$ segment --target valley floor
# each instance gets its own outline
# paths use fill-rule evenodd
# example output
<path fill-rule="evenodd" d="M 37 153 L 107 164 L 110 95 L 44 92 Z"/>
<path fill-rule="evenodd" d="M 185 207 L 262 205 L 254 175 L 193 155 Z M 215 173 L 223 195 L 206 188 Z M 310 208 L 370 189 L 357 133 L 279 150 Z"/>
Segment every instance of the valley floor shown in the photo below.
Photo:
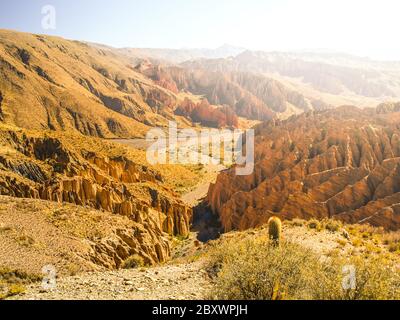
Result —
<path fill-rule="evenodd" d="M 207 299 L 212 291 L 213 283 L 205 269 L 205 264 L 207 260 L 207 244 L 199 247 L 205 250 L 198 249 L 193 244 L 197 233 L 192 233 L 190 238 L 179 243 L 175 251 L 175 257 L 170 263 L 154 267 L 102 272 L 90 272 L 57 279 L 57 285 L 55 290 L 44 290 L 40 282 L 27 287 L 25 293 L 11 298 L 11 299 L 34 300 L 198 300 Z M 319 231 L 311 230 L 304 226 L 300 227 L 284 225 L 284 232 L 286 239 L 292 242 L 298 243 L 322 255 L 329 255 L 333 250 L 338 250 L 345 255 L 352 247 L 350 243 L 345 246 L 338 244 L 339 240 L 344 240 L 343 236 L 338 232 Z M 232 237 L 239 239 L 246 235 L 253 237 L 258 237 L 267 234 L 266 228 L 242 232 L 232 232 L 221 236 L 226 239 Z"/>
<path fill-rule="evenodd" d="M 198 260 L 197 262 L 186 264 L 168 264 L 146 269 L 138 269 L 122 270 L 106 272 L 96 272 L 58 279 L 57 284 L 57 289 L 50 291 L 44 291 L 40 283 L 27 288 L 26 294 L 15 297 L 13 299 L 34 300 L 198 300 L 204 299 L 206 295 L 210 290 L 211 284 L 207 274 L 202 268 L 202 263 Z"/>

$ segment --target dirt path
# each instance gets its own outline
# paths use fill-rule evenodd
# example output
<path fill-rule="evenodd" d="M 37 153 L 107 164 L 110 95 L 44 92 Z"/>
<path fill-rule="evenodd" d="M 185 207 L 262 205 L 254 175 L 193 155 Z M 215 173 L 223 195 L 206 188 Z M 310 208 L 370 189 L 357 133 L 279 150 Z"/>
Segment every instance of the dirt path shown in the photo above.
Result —
<path fill-rule="evenodd" d="M 140 300 L 168 300 L 205 299 L 210 289 L 210 282 L 206 273 L 202 268 L 201 262 L 194 262 L 196 263 L 173 265 L 166 265 L 145 269 L 136 269 L 105 272 L 88 273 L 70 277 L 62 278 L 57 280 L 57 288 L 52 291 L 44 291 L 41 284 L 39 284 L 29 287 L 26 293 L 15 298 L 16 299 L 33 300 Z"/>
<path fill-rule="evenodd" d="M 198 205 L 198 204 L 207 194 L 210 184 L 215 182 L 219 172 L 220 172 L 226 168 L 224 165 L 218 164 L 213 164 L 212 158 L 199 152 L 197 149 L 191 150 L 191 146 L 192 147 L 198 146 L 190 140 L 187 141 L 179 142 L 177 146 L 190 146 L 188 151 L 196 154 L 199 153 L 197 157 L 200 157 L 208 164 L 204 166 L 204 175 L 196 186 L 192 191 L 187 193 L 182 196 L 182 200 L 189 206 L 194 207 Z M 126 145 L 130 147 L 145 150 L 152 143 L 147 141 L 144 139 L 114 139 L 113 142 Z M 166 146 L 168 144 L 165 142 Z"/>
<path fill-rule="evenodd" d="M 187 193 L 182 196 L 182 200 L 189 206 L 194 207 L 198 205 L 200 201 L 206 197 L 211 183 L 215 182 L 219 172 L 225 169 L 225 166 L 221 165 L 217 165 L 209 164 L 204 167 L 205 172 L 204 176 L 197 186 L 191 192 Z"/>

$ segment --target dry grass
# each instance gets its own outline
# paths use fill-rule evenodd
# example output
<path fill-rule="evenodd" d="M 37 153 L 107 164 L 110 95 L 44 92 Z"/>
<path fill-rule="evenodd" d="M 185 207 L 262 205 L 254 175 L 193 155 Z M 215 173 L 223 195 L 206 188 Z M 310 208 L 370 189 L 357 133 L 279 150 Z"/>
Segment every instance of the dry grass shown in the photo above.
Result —
<path fill-rule="evenodd" d="M 322 230 L 322 226 L 320 221 L 315 219 L 312 219 L 307 222 L 307 225 L 310 230 L 311 229 L 318 231 L 321 231 Z"/>
<path fill-rule="evenodd" d="M 0 267 L 0 300 L 2 300 L 12 296 L 23 294 L 25 291 L 25 286 L 32 283 L 37 282 L 42 280 L 42 276 L 36 274 L 32 274 L 24 272 L 19 270 L 15 270 L 8 268 L 4 267 Z"/>
<path fill-rule="evenodd" d="M 85 271 L 91 271 L 106 268 L 90 259 L 96 254 L 93 247 L 109 239 L 118 240 L 117 230 L 135 230 L 137 224 L 128 218 L 70 204 L 60 204 L 51 202 L 29 199 L 22 199 L 0 196 L 0 219 L 3 226 L 0 232 L 0 266 L 6 266 L 10 269 L 20 270 L 18 276 L 23 271 L 27 274 L 41 274 L 42 267 L 46 265 L 54 265 L 59 275 L 73 275 Z M 2 209 L 3 204 L 13 205 L 15 210 L 7 210 L 7 205 Z M 12 275 L 14 272 L 6 272 Z"/>
<path fill-rule="evenodd" d="M 214 299 L 243 300 L 308 299 L 317 300 L 361 300 L 400 299 L 400 274 L 395 264 L 383 256 L 373 255 L 364 255 L 345 258 L 339 255 L 332 255 L 328 258 L 321 257 L 312 251 L 297 244 L 287 242 L 278 247 L 271 246 L 266 236 L 253 239 L 244 239 L 239 241 L 235 239 L 228 240 L 212 249 L 209 255 L 208 271 L 214 278 L 214 287 L 209 297 Z M 351 266 L 355 271 L 355 281 L 352 288 L 344 289 L 343 284 L 346 279 L 346 266 Z"/>

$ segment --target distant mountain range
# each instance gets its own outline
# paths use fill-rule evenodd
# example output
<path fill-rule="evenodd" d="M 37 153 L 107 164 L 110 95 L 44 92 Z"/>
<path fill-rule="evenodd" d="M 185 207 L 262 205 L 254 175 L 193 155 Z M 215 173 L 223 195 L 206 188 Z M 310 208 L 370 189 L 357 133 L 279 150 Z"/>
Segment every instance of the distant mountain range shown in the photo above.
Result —
<path fill-rule="evenodd" d="M 239 124 L 237 117 L 263 121 L 277 117 L 282 119 L 311 110 L 324 110 L 346 104 L 372 108 L 385 101 L 393 101 L 400 97 L 400 62 L 380 62 L 343 54 L 309 53 L 255 52 L 227 45 L 214 50 L 204 49 L 117 49 L 99 44 L 67 40 L 60 38 L 2 30 L 0 36 L 0 120 L 8 124 L 34 129 L 75 130 L 87 135 L 103 137 L 142 137 L 150 126 L 166 126 L 169 120 L 176 120 L 183 126 L 192 126 L 194 122 L 209 126 L 235 126 Z"/>
<path fill-rule="evenodd" d="M 181 63 L 189 60 L 200 59 L 213 59 L 235 57 L 241 53 L 246 51 L 246 49 L 226 44 L 222 46 L 215 49 L 173 49 L 137 48 L 128 48 L 120 49 L 120 51 L 126 53 L 126 54 L 144 58 L 150 58 L 159 60 L 163 61 L 167 61 L 171 63 Z"/>
<path fill-rule="evenodd" d="M 273 77 L 295 88 L 304 94 L 308 92 L 315 97 L 319 97 L 329 103 L 336 105 L 347 103 L 360 104 L 364 106 L 370 106 L 378 101 L 394 99 L 400 96 L 400 62 L 379 62 L 347 55 L 301 53 L 274 53 L 246 51 L 233 58 L 189 61 L 184 63 L 185 67 L 223 72 L 233 71 L 258 73 Z"/>

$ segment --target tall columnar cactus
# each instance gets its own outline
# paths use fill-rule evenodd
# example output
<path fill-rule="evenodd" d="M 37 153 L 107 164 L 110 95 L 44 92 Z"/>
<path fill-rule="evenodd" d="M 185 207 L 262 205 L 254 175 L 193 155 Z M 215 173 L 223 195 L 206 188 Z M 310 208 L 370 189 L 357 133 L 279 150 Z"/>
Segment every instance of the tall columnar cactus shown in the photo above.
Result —
<path fill-rule="evenodd" d="M 269 238 L 273 243 L 273 244 L 278 246 L 280 244 L 282 231 L 282 224 L 281 220 L 277 217 L 271 217 L 268 222 Z"/>

